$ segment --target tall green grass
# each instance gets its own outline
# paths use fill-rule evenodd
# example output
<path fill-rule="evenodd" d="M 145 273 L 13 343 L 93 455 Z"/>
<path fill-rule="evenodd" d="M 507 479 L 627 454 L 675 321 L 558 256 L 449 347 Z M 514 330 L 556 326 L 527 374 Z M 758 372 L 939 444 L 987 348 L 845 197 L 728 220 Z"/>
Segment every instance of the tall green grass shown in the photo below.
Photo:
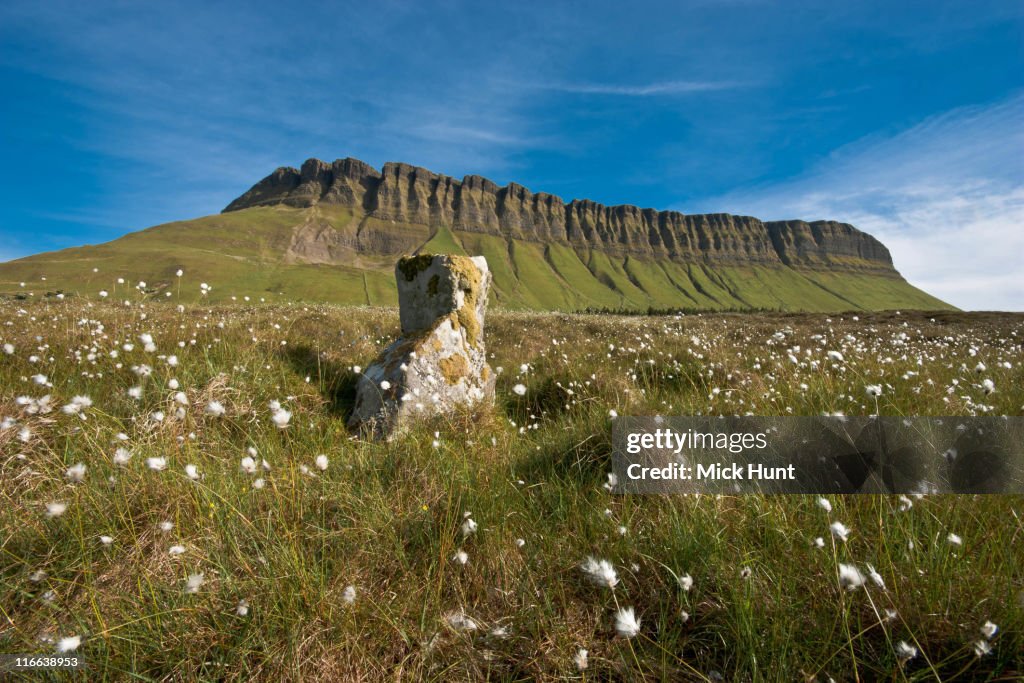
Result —
<path fill-rule="evenodd" d="M 393 309 L 319 306 L 129 306 L 66 301 L 0 304 L 0 341 L 14 345 L 14 354 L 0 356 L 0 414 L 18 421 L 0 432 L 0 652 L 53 652 L 55 640 L 77 634 L 90 668 L 80 680 L 829 680 L 1010 680 L 1024 668 L 1021 498 L 1010 496 L 929 496 L 904 511 L 895 496 L 833 496 L 828 514 L 810 497 L 616 496 L 603 488 L 610 465 L 610 409 L 622 414 L 869 414 L 877 409 L 862 387 L 882 383 L 882 414 L 1022 414 L 1022 316 L 888 314 L 845 316 L 775 314 L 632 317 L 492 313 L 487 320 L 487 349 L 500 373 L 494 408 L 432 420 L 390 443 L 359 441 L 344 428 L 357 376 L 399 329 Z M 887 584 L 846 591 L 837 581 L 839 563 L 873 564 Z M 589 554 L 613 562 L 620 580 L 614 591 L 588 584 L 578 566 Z M 642 630 L 633 640 L 615 636 L 613 613 L 625 605 L 635 608 Z M 49 393 L 57 410 L 31 416 L 15 405 L 15 398 Z M 977 658 L 972 648 L 986 619 L 999 625 L 990 654 Z M 250 447 L 271 467 L 251 476 L 239 468 Z M 82 418 L 59 411 L 76 394 L 94 399 Z M 273 399 L 293 414 L 286 430 L 270 421 Z M 182 419 L 175 419 L 173 378 L 190 400 Z M 446 618 L 456 612 L 472 618 L 478 629 L 458 632 Z M 838 519 L 852 530 L 846 544 L 830 537 L 828 525 Z M 894 647 L 903 640 L 920 652 L 901 666 Z M 88 467 L 83 483 L 71 483 L 64 472 L 79 461 Z M 119 445 L 135 454 L 125 468 L 111 462 Z M 201 571 L 205 580 L 197 593 L 185 593 L 187 578 Z M 466 539 L 459 530 L 467 512 L 480 528 Z M 579 671 L 573 659 L 581 647 L 589 650 L 589 668 Z M 47 518 L 45 503 L 66 502 L 64 515 Z M 137 337 L 152 333 L 158 351 L 146 353 Z M 151 471 L 145 460 L 165 456 L 167 470 Z M 224 416 L 206 414 L 210 400 L 224 404 Z M 130 369 L 143 363 L 154 369 L 144 380 Z M 184 465 L 196 464 L 202 479 L 188 480 Z M 843 364 L 825 361 L 830 349 L 842 350 Z M 985 396 L 982 378 L 991 378 L 998 390 Z M 42 372 L 54 386 L 42 387 L 31 378 Z M 326 472 L 314 465 L 318 454 L 329 456 Z M 694 580 L 689 592 L 676 579 L 686 573 Z M 126 394 L 132 386 L 144 387 L 139 401 Z"/>

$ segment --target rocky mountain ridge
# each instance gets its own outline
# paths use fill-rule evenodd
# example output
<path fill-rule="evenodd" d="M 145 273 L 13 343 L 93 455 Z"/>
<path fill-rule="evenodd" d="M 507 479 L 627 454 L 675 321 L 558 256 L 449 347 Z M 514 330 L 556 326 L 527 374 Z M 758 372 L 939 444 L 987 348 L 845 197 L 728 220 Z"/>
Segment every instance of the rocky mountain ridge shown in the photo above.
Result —
<path fill-rule="evenodd" d="M 390 223 L 489 235 L 544 244 L 554 243 L 601 251 L 614 256 L 638 256 L 684 263 L 713 263 L 853 271 L 898 277 L 887 248 L 875 238 L 848 224 L 832 221 L 768 221 L 722 213 L 690 215 L 626 205 L 607 206 L 588 200 L 565 200 L 544 192 L 534 193 L 515 182 L 502 187 L 479 175 L 467 175 L 461 180 L 403 163 L 389 162 L 379 171 L 361 160 L 346 158 L 329 163 L 309 158 L 300 169 L 280 167 L 226 207 L 224 213 L 256 207 L 280 205 L 301 208 L 330 204 L 348 208 L 365 218 Z"/>

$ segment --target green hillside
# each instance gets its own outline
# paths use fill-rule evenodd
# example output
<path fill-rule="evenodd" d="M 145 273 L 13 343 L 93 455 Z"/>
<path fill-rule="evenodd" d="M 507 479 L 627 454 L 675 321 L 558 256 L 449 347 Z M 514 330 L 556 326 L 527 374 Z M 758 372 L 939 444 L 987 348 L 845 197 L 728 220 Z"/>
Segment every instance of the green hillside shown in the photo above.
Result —
<path fill-rule="evenodd" d="M 377 222 L 362 234 L 361 217 L 341 208 L 294 209 L 280 206 L 253 208 L 156 226 L 101 245 L 72 248 L 0 264 L 0 294 L 40 297 L 50 293 L 95 297 L 105 290 L 114 299 L 143 297 L 135 285 L 146 282 L 146 296 L 194 301 L 202 297 L 201 282 L 213 288 L 205 296 L 209 301 L 251 300 L 325 302 L 347 304 L 396 305 L 393 265 L 403 251 L 483 254 L 495 277 L 491 303 L 502 308 L 571 311 L 595 308 L 644 310 L 677 308 L 726 310 L 754 308 L 817 311 L 864 309 L 949 309 L 948 305 L 896 277 L 807 269 L 689 264 L 608 254 L 594 249 L 575 249 L 565 244 L 545 244 L 476 233 Z M 399 243 L 416 248 L 396 250 Z M 355 247 L 357 238 L 368 242 Z"/>

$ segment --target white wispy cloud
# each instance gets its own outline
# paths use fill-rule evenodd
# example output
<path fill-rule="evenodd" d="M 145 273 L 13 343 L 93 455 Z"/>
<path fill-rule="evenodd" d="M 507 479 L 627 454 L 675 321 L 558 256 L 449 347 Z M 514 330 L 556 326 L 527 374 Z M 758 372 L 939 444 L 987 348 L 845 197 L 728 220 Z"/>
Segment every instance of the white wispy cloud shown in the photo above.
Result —
<path fill-rule="evenodd" d="M 691 81 L 679 80 L 638 84 L 563 83 L 544 83 L 532 84 L 534 88 L 545 90 L 576 94 L 589 94 L 630 97 L 644 97 L 677 95 L 722 90 L 728 90 L 745 86 L 741 83 L 730 81 Z"/>
<path fill-rule="evenodd" d="M 685 210 L 726 210 L 769 218 L 833 219 L 848 222 L 875 235 L 890 248 L 896 267 L 913 284 L 961 308 L 977 310 L 1024 310 L 1024 268 L 1019 267 L 1024 246 L 1024 169 L 1020 159 L 1024 146 L 1024 94 L 987 106 L 962 107 L 931 118 L 896 134 L 871 136 L 842 147 L 806 173 L 790 180 L 754 188 L 740 189 Z"/>

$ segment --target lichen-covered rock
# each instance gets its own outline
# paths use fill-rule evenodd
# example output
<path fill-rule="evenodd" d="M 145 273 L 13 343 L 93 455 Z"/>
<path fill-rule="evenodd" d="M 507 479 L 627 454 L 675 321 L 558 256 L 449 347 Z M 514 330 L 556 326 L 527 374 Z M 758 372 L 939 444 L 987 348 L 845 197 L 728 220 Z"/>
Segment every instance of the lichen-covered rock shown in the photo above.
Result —
<path fill-rule="evenodd" d="M 491 275 L 484 257 L 422 254 L 400 259 L 396 268 L 402 334 L 365 371 L 358 383 L 355 407 L 348 425 L 376 437 L 389 437 L 417 419 L 493 402 L 495 377 L 487 363 L 484 339 L 484 321 Z"/>

